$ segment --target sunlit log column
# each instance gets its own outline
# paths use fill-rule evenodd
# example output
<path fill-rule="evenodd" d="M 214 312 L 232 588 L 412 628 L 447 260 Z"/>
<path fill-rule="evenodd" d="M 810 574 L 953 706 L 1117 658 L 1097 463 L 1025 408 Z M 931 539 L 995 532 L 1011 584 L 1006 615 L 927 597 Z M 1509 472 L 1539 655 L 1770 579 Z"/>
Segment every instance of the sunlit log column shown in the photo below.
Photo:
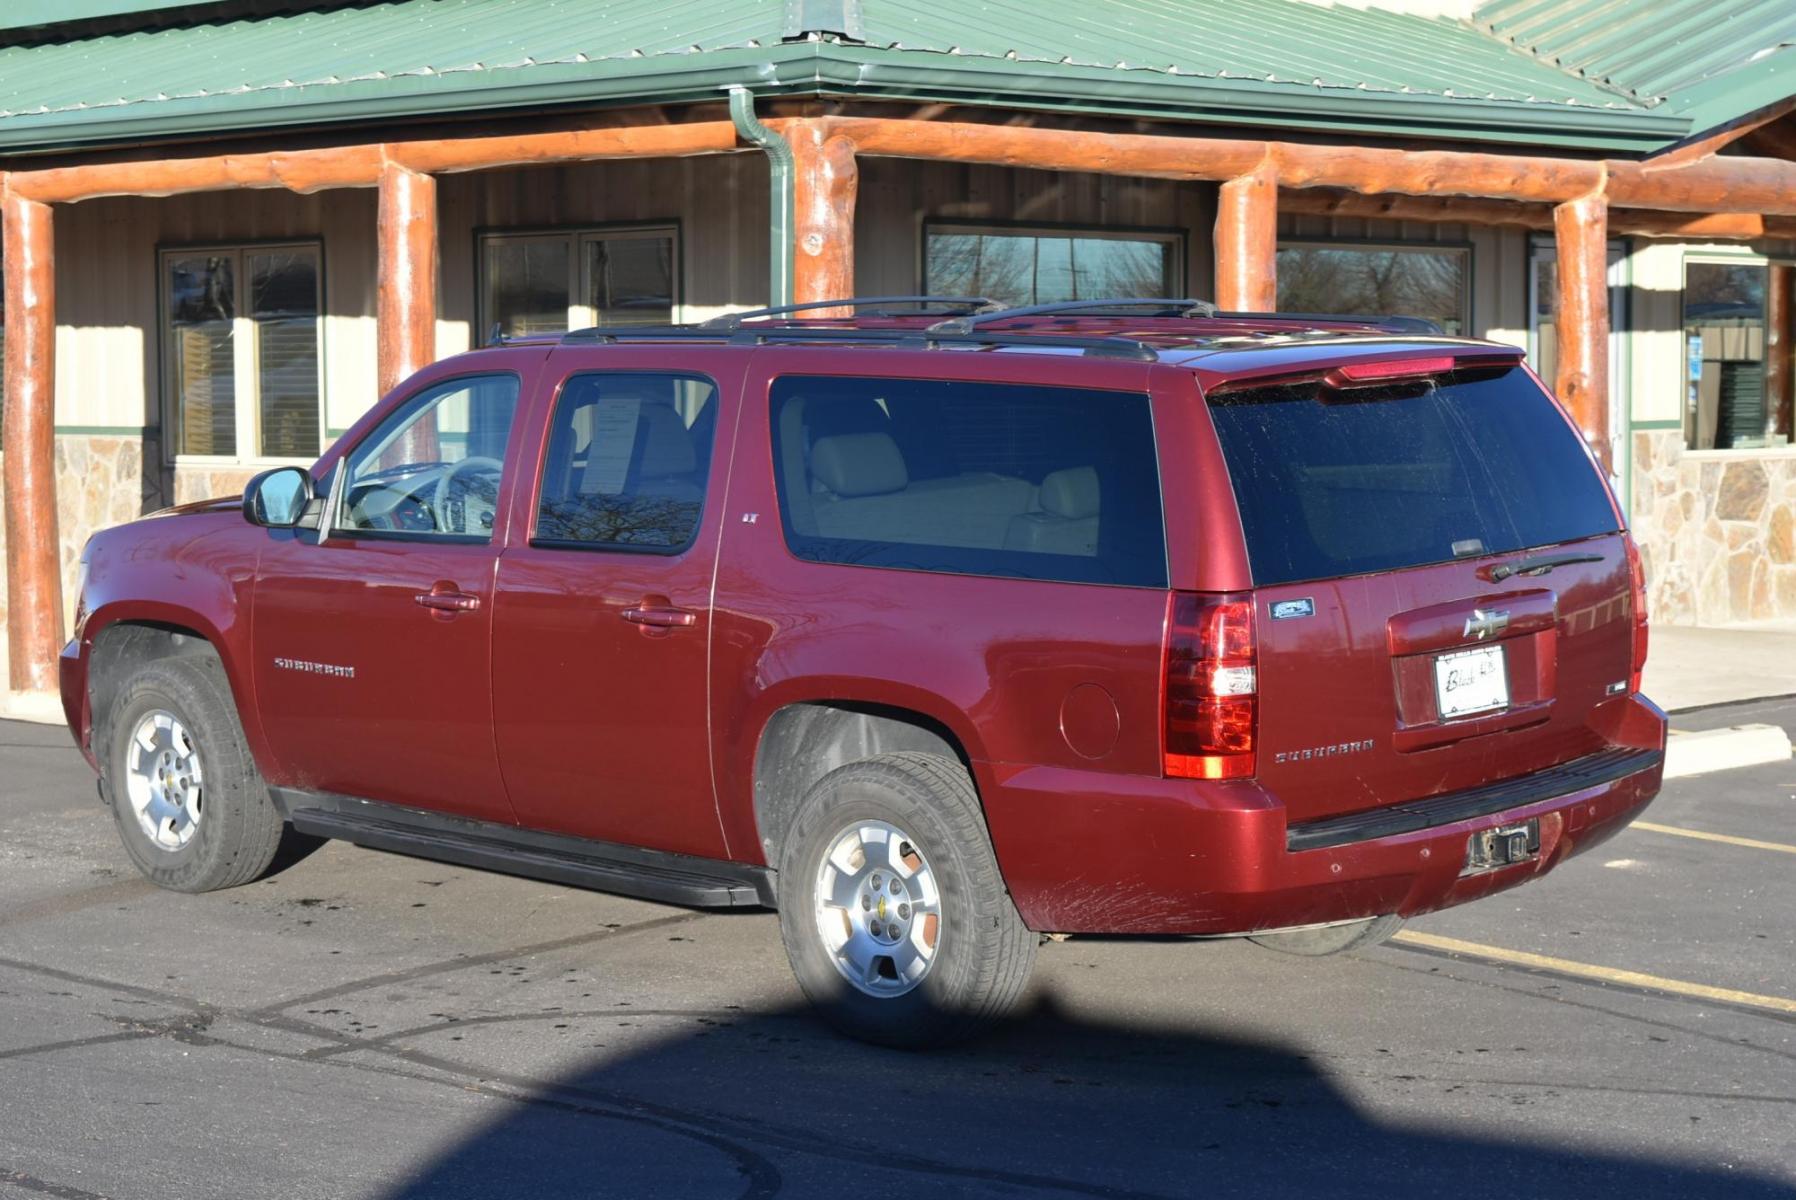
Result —
<path fill-rule="evenodd" d="M 378 229 L 377 368 L 379 391 L 384 395 L 413 372 L 434 361 L 438 279 L 438 227 L 435 179 L 389 162 L 382 171 L 379 184 Z"/>
<path fill-rule="evenodd" d="M 1556 392 L 1605 468 L 1611 467 L 1607 351 L 1609 328 L 1607 273 L 1607 203 L 1599 193 L 1559 204 L 1554 210 L 1558 288 L 1556 322 L 1558 341 Z"/>
<path fill-rule="evenodd" d="M 1782 264 L 1774 264 L 1769 268 L 1766 301 L 1765 352 L 1766 356 L 1767 414 L 1766 433 L 1773 437 L 1781 435 L 1788 439 L 1792 432 L 1792 406 L 1796 385 L 1796 331 L 1792 327 L 1792 317 L 1796 315 L 1796 268 Z"/>
<path fill-rule="evenodd" d="M 1263 162 L 1253 171 L 1220 184 L 1218 211 L 1214 231 L 1215 255 L 1215 301 L 1223 311 L 1273 311 L 1277 306 L 1276 272 L 1278 176 L 1271 162 Z"/>
<path fill-rule="evenodd" d="M 9 686 L 14 690 L 50 691 L 56 687 L 56 660 L 62 638 L 62 607 L 54 461 L 54 267 L 52 210 L 47 206 L 6 193 L 3 206 L 5 333 L 5 376 L 3 497 L 6 535 L 9 662 Z"/>
<path fill-rule="evenodd" d="M 794 302 L 800 303 L 855 295 L 854 225 L 858 186 L 855 142 L 846 135 L 832 132 L 826 122 L 806 119 L 790 122 L 786 131 L 794 156 L 796 222 L 794 256 Z M 846 315 L 840 310 L 822 310 L 812 315 Z"/>

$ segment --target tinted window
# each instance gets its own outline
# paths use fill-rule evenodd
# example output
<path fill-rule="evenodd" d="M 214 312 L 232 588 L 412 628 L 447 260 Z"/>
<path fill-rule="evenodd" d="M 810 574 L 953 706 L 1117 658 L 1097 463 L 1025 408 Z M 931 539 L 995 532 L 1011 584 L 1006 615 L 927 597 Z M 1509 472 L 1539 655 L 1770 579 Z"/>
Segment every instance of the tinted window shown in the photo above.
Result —
<path fill-rule="evenodd" d="M 565 384 L 554 415 L 538 508 L 535 544 L 624 548 L 669 552 L 685 548 L 696 533 L 702 509 L 716 419 L 715 384 L 701 377 L 657 374 L 590 374 L 574 376 Z"/>
<path fill-rule="evenodd" d="M 1605 489 L 1577 437 L 1548 396 L 1519 368 L 1454 373 L 1445 383 L 1424 382 L 1333 392 L 1314 382 L 1217 392 L 1209 401 L 1231 474 L 1256 583 L 1266 585 L 1389 570 L 1552 544 L 1617 530 L 1617 521 Z"/>
<path fill-rule="evenodd" d="M 987 383 L 892 379 L 787 377 L 772 388 L 774 447 L 785 536 L 795 555 L 815 561 L 945 572 L 1157 587 L 1166 585 L 1164 537 L 1150 407 L 1145 394 Z"/>
<path fill-rule="evenodd" d="M 388 417 L 349 454 L 341 506 L 335 524 L 341 530 L 445 537 L 461 540 L 490 541 L 519 387 L 516 376 L 496 375 L 450 380 L 423 390 Z"/>

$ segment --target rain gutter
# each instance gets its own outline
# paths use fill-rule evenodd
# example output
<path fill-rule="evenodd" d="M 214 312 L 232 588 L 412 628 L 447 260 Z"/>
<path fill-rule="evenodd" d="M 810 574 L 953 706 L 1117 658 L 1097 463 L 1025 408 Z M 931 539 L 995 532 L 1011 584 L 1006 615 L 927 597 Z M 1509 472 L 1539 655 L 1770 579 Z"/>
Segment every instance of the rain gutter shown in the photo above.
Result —
<path fill-rule="evenodd" d="M 768 158 L 770 186 L 769 259 L 769 306 L 784 306 L 794 302 L 793 279 L 796 246 L 795 237 L 796 215 L 793 150 L 785 137 L 762 123 L 756 114 L 754 94 L 748 87 L 737 85 L 729 88 L 729 112 L 739 136 L 762 150 Z"/>

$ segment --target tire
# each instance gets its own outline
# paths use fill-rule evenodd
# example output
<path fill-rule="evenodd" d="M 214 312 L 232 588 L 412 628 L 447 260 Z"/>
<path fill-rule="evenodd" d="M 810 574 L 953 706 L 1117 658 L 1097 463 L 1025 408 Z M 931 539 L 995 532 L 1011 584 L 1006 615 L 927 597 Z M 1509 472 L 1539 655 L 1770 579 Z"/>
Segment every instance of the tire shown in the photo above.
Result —
<path fill-rule="evenodd" d="M 802 801 L 785 840 L 780 860 L 780 932 L 799 985 L 827 1022 L 851 1037 L 887 1046 L 915 1049 L 949 1044 L 978 1034 L 1011 1011 L 1024 993 L 1039 939 L 1018 916 L 1001 876 L 972 782 L 959 762 L 936 755 L 908 752 L 882 755 L 842 766 L 816 783 Z M 896 874 L 880 862 L 879 849 L 902 865 Z M 851 981 L 851 970 L 867 982 Z"/>
<path fill-rule="evenodd" d="M 1248 939 L 1257 945 L 1283 953 L 1311 957 L 1319 957 L 1370 948 L 1381 944 L 1397 933 L 1405 923 L 1402 917 L 1393 913 L 1356 922 L 1319 928 L 1253 935 Z"/>
<path fill-rule="evenodd" d="M 213 657 L 186 656 L 150 661 L 126 679 L 113 700 L 105 761 L 105 791 L 127 853 L 145 878 L 169 890 L 196 893 L 237 886 L 261 877 L 281 847 L 284 823 L 258 773 L 245 740 L 222 665 Z M 157 792 L 161 767 L 166 767 L 169 783 Z"/>

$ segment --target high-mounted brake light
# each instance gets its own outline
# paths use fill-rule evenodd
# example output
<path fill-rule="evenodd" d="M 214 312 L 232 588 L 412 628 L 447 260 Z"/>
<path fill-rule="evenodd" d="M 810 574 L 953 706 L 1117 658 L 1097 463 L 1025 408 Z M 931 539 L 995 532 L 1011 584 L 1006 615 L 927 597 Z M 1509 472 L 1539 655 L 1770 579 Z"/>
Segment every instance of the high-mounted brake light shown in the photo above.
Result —
<path fill-rule="evenodd" d="M 1437 375 L 1452 371 L 1455 366 L 1455 359 L 1449 356 L 1347 363 L 1334 367 L 1324 378 L 1324 385 L 1330 388 L 1338 389 L 1372 385 L 1388 381 Z"/>
<path fill-rule="evenodd" d="M 1647 600 L 1643 566 L 1638 547 L 1630 534 L 1625 541 L 1630 577 L 1630 602 L 1633 632 L 1630 680 L 1630 694 L 1639 693 L 1642 685 L 1643 672 L 1647 657 L 1649 636 L 1648 629 Z"/>
<path fill-rule="evenodd" d="M 1164 651 L 1164 774 L 1169 777 L 1208 779 L 1244 778 L 1254 774 L 1257 715 L 1257 686 L 1254 602 L 1250 594 L 1200 595 L 1177 592 L 1170 597 Z"/>

